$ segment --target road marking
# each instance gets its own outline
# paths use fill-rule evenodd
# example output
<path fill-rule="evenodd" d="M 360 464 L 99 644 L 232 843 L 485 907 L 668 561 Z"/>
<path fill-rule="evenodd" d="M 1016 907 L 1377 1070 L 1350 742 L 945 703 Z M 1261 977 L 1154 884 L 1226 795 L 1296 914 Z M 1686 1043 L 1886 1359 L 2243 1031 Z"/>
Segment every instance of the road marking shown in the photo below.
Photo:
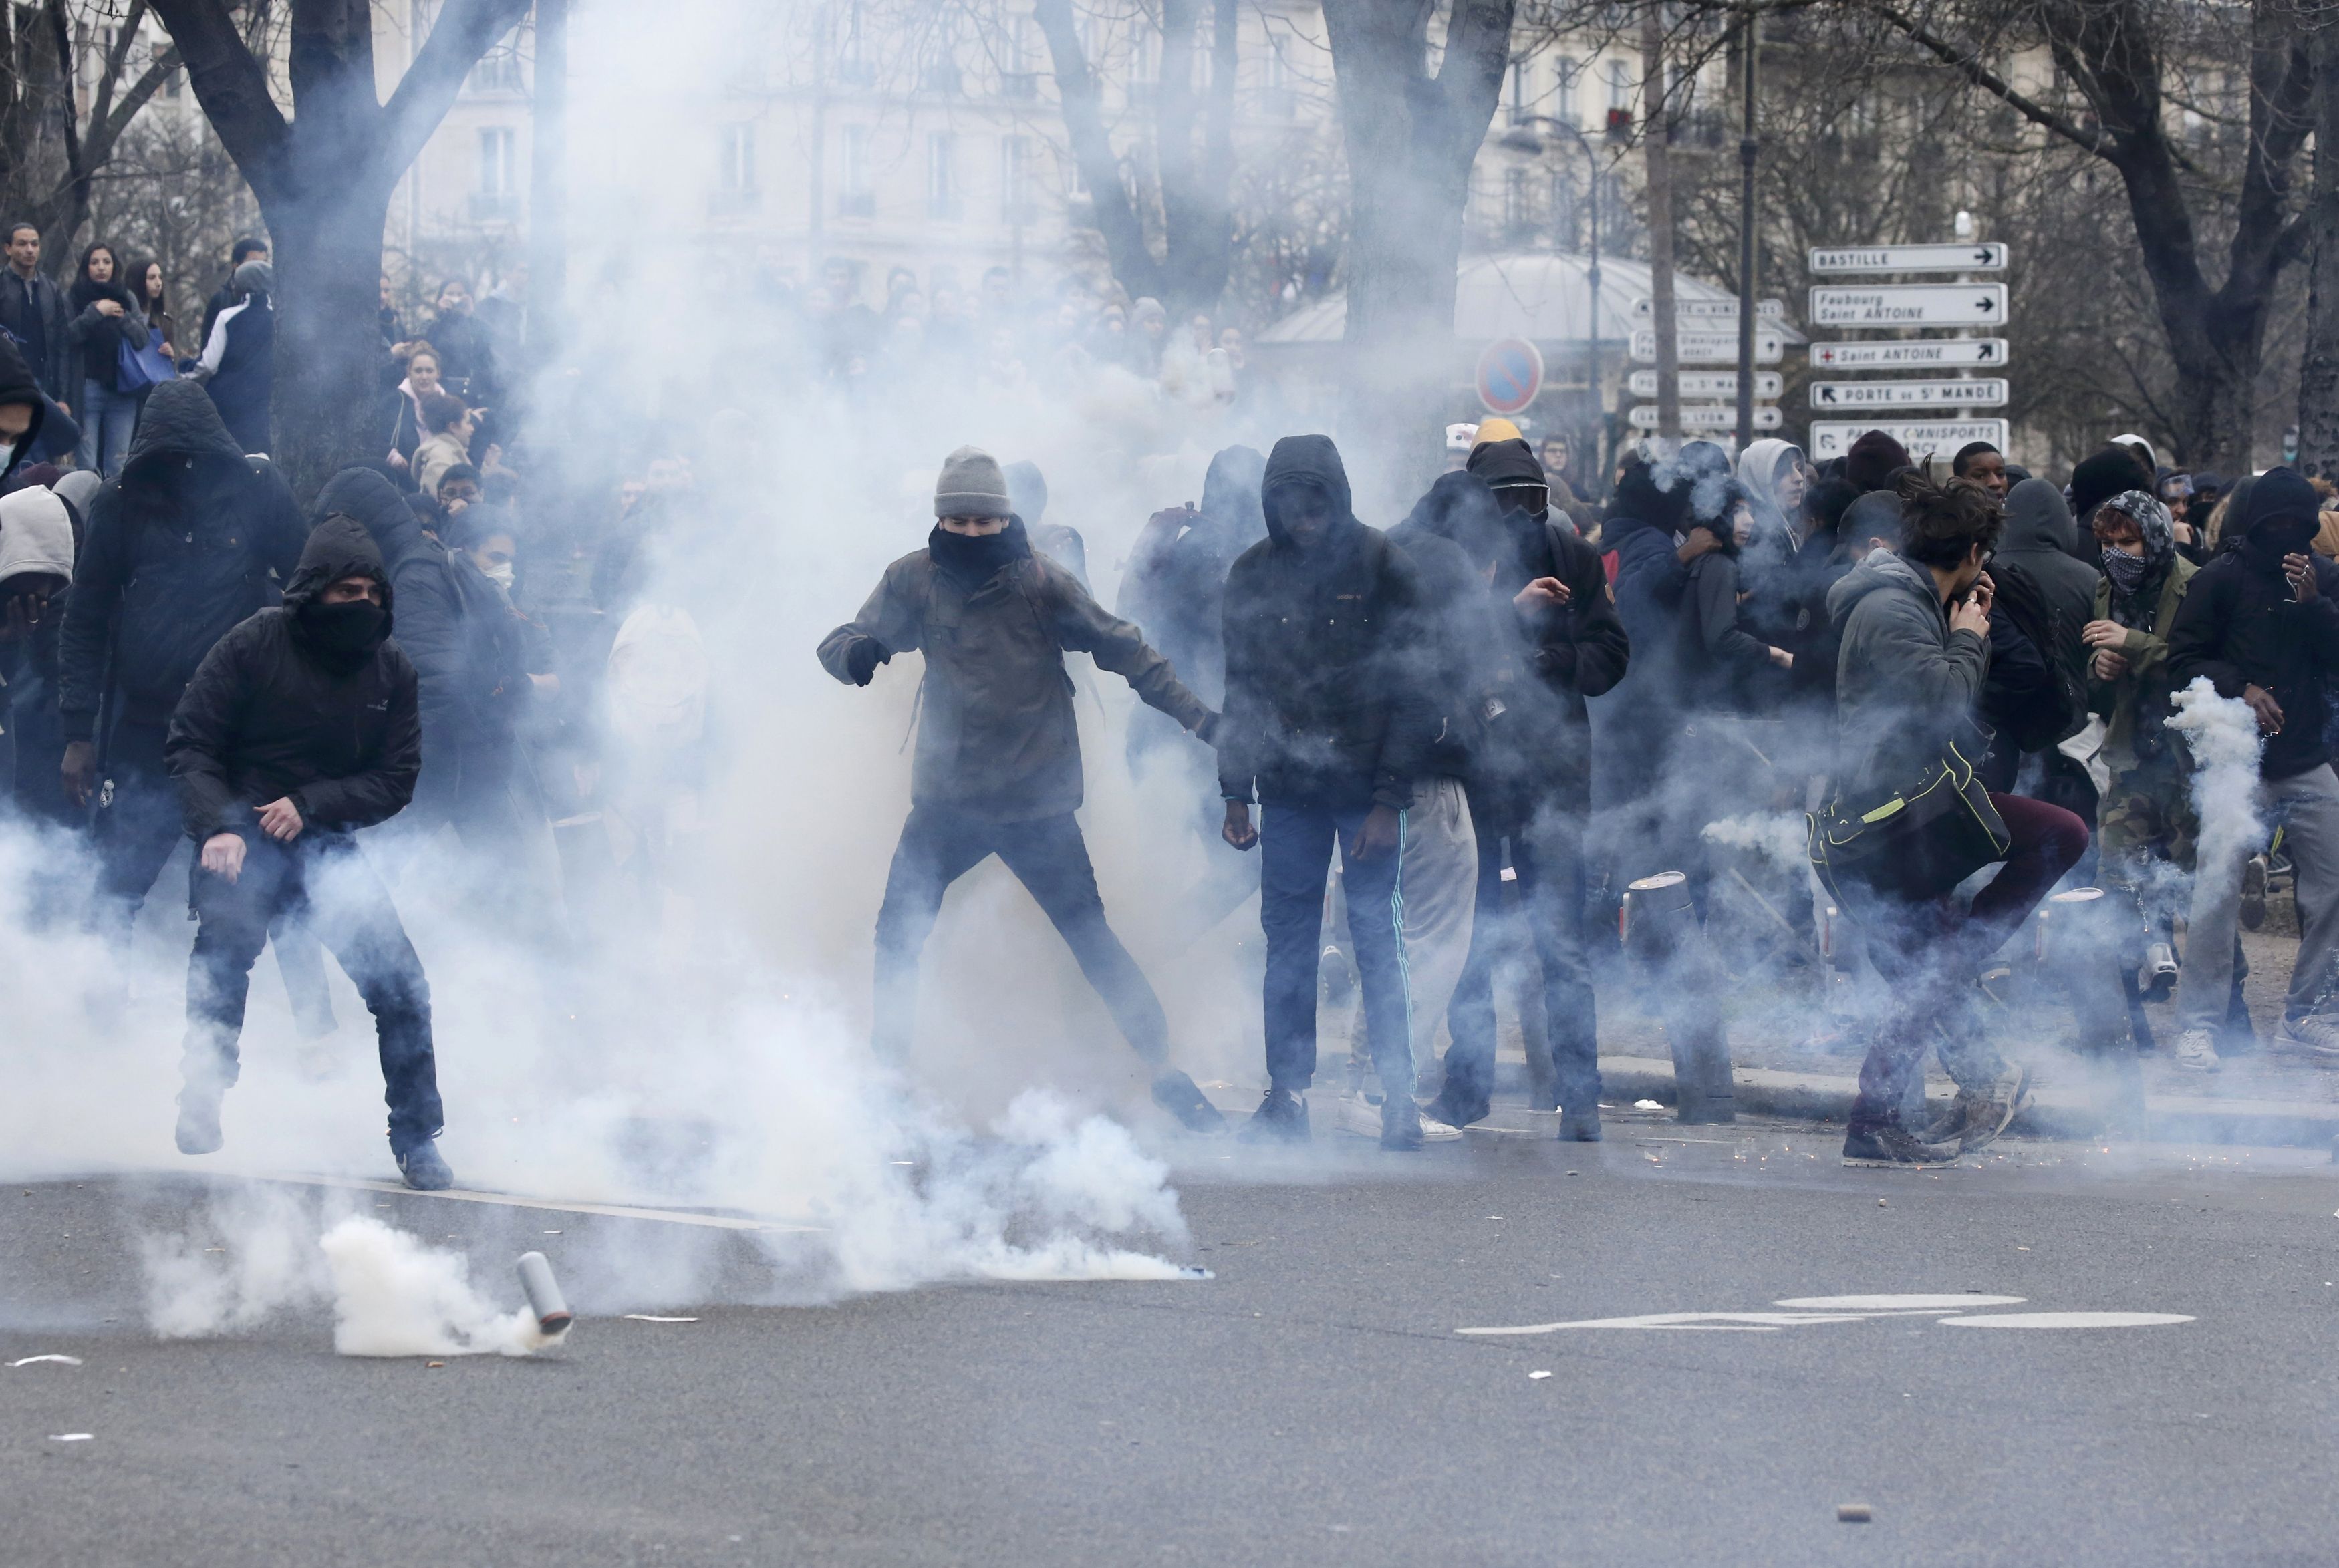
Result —
<path fill-rule="evenodd" d="M 1821 1323 L 1862 1321 L 1861 1315 L 1772 1312 L 1768 1313 L 1683 1312 L 1510 1326 L 1457 1328 L 1457 1334 L 1475 1336 L 1543 1335 L 1567 1329 L 1628 1329 L 1762 1332 L 1775 1332 L 1783 1328 Z"/>
<path fill-rule="evenodd" d="M 276 1175 L 257 1178 L 282 1183 L 387 1193 L 405 1197 L 453 1200 L 511 1208 L 683 1224 L 746 1232 L 821 1234 L 827 1228 L 788 1221 L 575 1200 L 539 1199 L 514 1195 L 460 1189 L 422 1191 L 383 1180 L 315 1175 Z"/>
<path fill-rule="evenodd" d="M 2053 1329 L 2170 1326 L 2196 1321 L 2193 1317 L 2183 1315 L 2109 1311 L 2065 1311 L 1947 1317 L 1939 1320 L 1945 1326 L 2016 1329 Z"/>
<path fill-rule="evenodd" d="M 57 1364 L 72 1366 L 84 1365 L 81 1358 L 68 1355 L 51 1353 L 32 1356 L 8 1363 L 8 1366 L 13 1369 L 37 1364 Z"/>
<path fill-rule="evenodd" d="M 1773 1303 L 1781 1308 L 1797 1309 L 1859 1311 L 1940 1311 L 1959 1312 L 1977 1307 L 2018 1305 L 2027 1298 L 2007 1296 L 1961 1295 L 1856 1295 L 1788 1298 Z"/>

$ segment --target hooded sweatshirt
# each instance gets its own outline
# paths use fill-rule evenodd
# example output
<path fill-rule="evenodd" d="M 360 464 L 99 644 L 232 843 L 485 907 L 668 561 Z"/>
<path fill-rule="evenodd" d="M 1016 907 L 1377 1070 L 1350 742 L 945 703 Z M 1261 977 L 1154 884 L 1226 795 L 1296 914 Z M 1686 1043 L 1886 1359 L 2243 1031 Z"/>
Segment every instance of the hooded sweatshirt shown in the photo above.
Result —
<path fill-rule="evenodd" d="M 1408 806 L 1436 727 L 1434 636 L 1424 617 L 1427 593 L 1417 569 L 1400 549 L 1354 517 L 1348 481 L 1337 450 L 1327 437 L 1305 434 L 1278 440 L 1262 478 L 1268 538 L 1239 557 L 1229 573 L 1224 626 L 1228 695 L 1219 754 L 1220 789 L 1227 799 L 1315 805 L 1337 810 Z M 1324 497 L 1332 520 L 1314 545 L 1304 549 L 1282 527 L 1282 510 L 1302 488 Z"/>
<path fill-rule="evenodd" d="M 1829 612 L 1838 630 L 1836 792 L 1847 804 L 1858 805 L 1906 785 L 1969 725 L 1989 671 L 1991 652 L 1987 639 L 1967 629 L 1952 633 L 1930 573 L 1895 552 L 1876 548 L 1829 593 Z"/>
<path fill-rule="evenodd" d="M 347 832 L 385 822 L 409 804 L 421 766 L 422 737 L 416 672 L 390 635 L 396 599 L 380 556 L 362 527 L 346 517 L 328 517 L 309 537 L 281 606 L 262 610 L 234 627 L 208 652 L 171 719 L 163 755 L 180 789 L 186 832 L 199 843 L 222 831 L 255 832 L 254 808 L 289 797 L 311 833 Z M 318 602 L 318 596 L 331 584 L 359 575 L 384 584 L 387 603 L 376 618 Z M 335 635 L 333 621 L 345 616 L 370 628 L 352 646 Z"/>
<path fill-rule="evenodd" d="M 2227 513 L 2226 534 L 2238 538 L 2195 576 L 2167 637 L 2171 689 L 2181 689 L 2199 676 L 2211 679 L 2220 695 L 2238 698 L 2250 685 L 2267 690 L 2284 711 L 2283 728 L 2265 741 L 2261 771 L 2267 780 L 2289 778 L 2332 760 L 2329 700 L 2339 668 L 2339 566 L 2308 553 L 2316 592 L 2304 604 L 2294 598 L 2281 563 L 2285 553 L 2306 552 L 2316 527 L 2316 494 L 2304 478 L 2285 467 L 2257 476 L 2245 495 L 2237 486 L 2235 509 Z"/>
<path fill-rule="evenodd" d="M 2059 490 L 2048 481 L 2033 478 L 2019 482 L 2008 492 L 2004 508 L 2005 521 L 1994 560 L 2017 566 L 2035 579 L 2049 608 L 2075 631 L 2092 616 L 2097 584 L 2103 574 L 2082 558 L 2089 552 L 2079 547 L 2077 527 Z"/>
<path fill-rule="evenodd" d="M 1253 449 L 1236 445 L 1219 451 L 1209 465 L 1198 510 L 1171 514 L 1177 532 L 1142 540 L 1123 577 L 1117 609 L 1120 616 L 1138 625 L 1204 703 L 1223 703 L 1225 688 L 1223 617 L 1227 576 L 1234 559 L 1267 536 L 1259 492 L 1266 459 Z"/>
<path fill-rule="evenodd" d="M 35 575 L 71 578 L 74 555 L 73 521 L 64 500 L 49 489 L 27 488 L 0 498 L 0 598 L 7 597 L 6 583 L 18 576 Z"/>
<path fill-rule="evenodd" d="M 63 633 L 60 705 L 68 740 L 91 739 L 103 693 L 113 693 L 123 721 L 163 725 L 202 658 L 225 632 L 276 597 L 278 582 L 291 576 L 309 533 L 282 477 L 265 460 L 247 460 L 200 385 L 173 380 L 151 393 L 121 472 L 92 501 Z"/>
<path fill-rule="evenodd" d="M 32 488 L 0 498 L 0 602 L 25 592 L 34 577 L 58 579 L 39 620 L 21 645 L 0 644 L 0 715 L 14 715 L 17 744 L 19 778 L 28 776 L 28 727 L 37 726 L 55 746 L 54 719 L 60 628 L 68 606 L 74 555 L 74 529 L 65 503 L 50 491 Z M 51 797 L 57 794 L 52 777 L 44 793 Z M 41 716 L 28 726 L 27 719 L 35 710 Z"/>
<path fill-rule="evenodd" d="M 0 447 L 5 459 L 0 459 L 0 480 L 5 480 L 29 455 L 38 443 L 50 403 L 26 360 L 15 343 L 0 334 L 0 404 L 17 404 L 30 407 L 33 420 L 24 435 Z M 14 287 L 11 280 L 0 280 L 0 289 Z"/>

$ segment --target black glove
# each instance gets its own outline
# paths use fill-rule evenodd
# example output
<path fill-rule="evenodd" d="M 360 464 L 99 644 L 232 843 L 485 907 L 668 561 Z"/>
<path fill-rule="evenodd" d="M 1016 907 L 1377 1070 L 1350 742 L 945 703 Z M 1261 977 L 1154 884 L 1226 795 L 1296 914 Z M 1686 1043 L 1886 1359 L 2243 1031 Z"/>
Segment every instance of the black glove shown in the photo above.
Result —
<path fill-rule="evenodd" d="M 893 655 L 873 637 L 864 637 L 853 646 L 846 657 L 847 674 L 856 686 L 866 686 L 870 682 L 877 666 L 889 662 Z"/>

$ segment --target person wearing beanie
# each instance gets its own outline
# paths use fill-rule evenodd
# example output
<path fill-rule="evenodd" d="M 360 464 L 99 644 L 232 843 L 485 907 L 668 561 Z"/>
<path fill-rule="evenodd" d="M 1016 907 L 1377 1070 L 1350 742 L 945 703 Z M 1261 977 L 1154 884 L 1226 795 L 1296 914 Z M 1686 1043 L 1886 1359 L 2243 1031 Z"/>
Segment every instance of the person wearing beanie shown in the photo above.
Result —
<path fill-rule="evenodd" d="M 2128 448 L 2115 444 L 2076 464 L 2068 488 L 2069 510 L 2077 534 L 2089 542 L 2082 548 L 2092 555 L 2092 523 L 2096 508 L 2109 498 L 2137 489 L 2149 494 L 2155 487 L 2152 470 L 2143 465 Z"/>
<path fill-rule="evenodd" d="M 1870 429 L 1858 438 L 1845 456 L 1843 474 L 1864 494 L 1890 488 L 1898 471 L 1915 466 L 1903 445 L 1883 430 Z"/>
<path fill-rule="evenodd" d="M 1224 839 L 1239 851 L 1259 846 L 1266 968 L 1262 1001 L 1268 1087 L 1243 1137 L 1296 1142 L 1309 1137 L 1306 1096 L 1317 1069 L 1317 1001 L 1326 879 L 1337 847 L 1367 1039 L 1383 1094 L 1380 1142 L 1386 1149 L 1419 1149 L 1425 1138 L 1416 1100 L 1400 876 L 1407 822 L 1437 729 L 1436 638 L 1420 568 L 1383 534 L 1355 518 L 1346 468 L 1331 439 L 1313 433 L 1280 439 L 1268 456 L 1261 488 L 1268 538 L 1239 557 L 1229 573 L 1224 625 L 1228 695 L 1219 759 Z M 1255 798 L 1266 808 L 1256 829 L 1249 810 Z"/>
<path fill-rule="evenodd" d="M 2168 635 L 2168 682 L 2173 691 L 2206 677 L 2220 695 L 2247 703 L 2264 736 L 2258 807 L 2282 828 L 2295 874 L 2299 946 L 2275 1050 L 2339 1067 L 2339 1020 L 2331 999 L 2339 966 L 2339 776 L 2334 773 L 2328 704 L 2339 689 L 2339 566 L 2313 554 L 2319 498 L 2307 479 L 2288 467 L 2276 467 L 2235 489 L 2226 526 L 2229 544 L 2194 577 Z M 2240 863 L 2202 864 L 2196 871 L 2184 970 L 2177 994 L 2179 1063 L 2204 1071 L 2217 1066 L 2213 1034 L 2228 1018 L 2244 868 Z"/>
<path fill-rule="evenodd" d="M 391 637 L 395 600 L 382 557 L 359 521 L 331 513 L 308 537 L 279 605 L 239 623 L 206 654 L 172 715 L 164 754 L 197 855 L 190 898 L 200 922 L 191 955 L 176 1142 L 183 1154 L 205 1155 L 222 1147 L 222 1099 L 235 1081 L 250 971 L 275 922 L 294 912 L 331 949 L 376 1021 L 392 1156 L 409 1187 L 432 1191 L 451 1186 L 454 1177 L 433 1146 L 445 1119 L 437 1083 L 428 980 L 388 893 L 354 835 L 395 816 L 410 800 L 423 759 L 417 672 Z"/>
<path fill-rule="evenodd" d="M 1083 537 L 1071 526 L 1048 524 L 1042 521 L 1049 499 L 1049 488 L 1040 468 L 1029 460 L 1005 465 L 1003 471 L 1013 514 L 1021 519 L 1033 549 L 1071 571 L 1084 589 L 1090 588 Z"/>
<path fill-rule="evenodd" d="M 58 634 L 67 603 L 75 550 L 75 526 L 66 504 L 51 491 L 35 488 L 0 497 L 0 686 L 5 693 L 0 714 L 11 742 L 6 792 L 0 798 L 0 814 L 69 829 L 78 819 L 57 785 L 64 745 L 57 711 Z M 44 909 L 51 901 L 44 896 L 35 902 Z"/>
<path fill-rule="evenodd" d="M 1123 676 L 1140 697 L 1209 743 L 1219 717 L 1187 688 L 1135 626 L 1107 614 L 1063 566 L 1034 554 L 999 462 L 987 452 L 963 446 L 945 458 L 935 487 L 935 525 L 923 548 L 893 562 L 856 616 L 826 635 L 816 650 L 821 666 L 841 683 L 864 687 L 896 655 L 920 650 L 925 661 L 910 812 L 894 854 L 876 926 L 873 1048 L 888 1067 L 906 1065 L 913 1031 L 919 957 L 950 884 L 995 853 L 1008 865 L 1054 924 L 1129 1041 L 1153 1072 L 1152 1098 L 1193 1131 L 1223 1131 L 1224 1120 L 1188 1075 L 1170 1065 L 1168 1025 L 1158 996 L 1108 923 L 1076 812 L 1085 797 L 1078 727 L 1063 654 L 1086 651 L 1100 668 Z"/>

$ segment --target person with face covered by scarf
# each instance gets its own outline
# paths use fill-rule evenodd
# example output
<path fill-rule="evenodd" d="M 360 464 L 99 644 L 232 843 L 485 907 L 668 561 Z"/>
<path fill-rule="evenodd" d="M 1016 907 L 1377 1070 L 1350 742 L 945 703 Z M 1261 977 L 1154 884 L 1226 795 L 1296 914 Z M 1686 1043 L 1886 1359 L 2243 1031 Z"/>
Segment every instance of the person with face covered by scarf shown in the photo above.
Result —
<path fill-rule="evenodd" d="M 2259 790 L 2268 815 L 2281 823 L 2295 867 L 2300 943 L 2275 1049 L 2339 1066 L 2339 1021 L 2330 1010 L 2339 944 L 2339 776 L 2334 775 L 2329 704 L 2339 678 L 2339 567 L 2311 553 L 2318 524 L 2316 493 L 2305 478 L 2289 468 L 2275 468 L 2235 492 L 2226 525 L 2231 544 L 2195 576 L 2168 633 L 2168 676 L 2172 690 L 2207 677 L 2220 695 L 2247 703 L 2265 738 Z M 2206 1037 L 2227 1017 L 2242 869 L 2235 865 L 2216 880 L 2196 877 L 2178 1004 L 2180 1061 L 2188 1052 L 2197 1067 L 2213 1068 L 2216 1059 Z"/>
<path fill-rule="evenodd" d="M 249 974 L 275 920 L 295 912 L 337 957 L 376 1021 L 392 1154 L 408 1185 L 425 1190 L 451 1186 L 452 1174 L 431 1143 L 441 1129 L 429 988 L 417 952 L 354 834 L 393 817 L 410 802 L 421 767 L 422 740 L 417 671 L 391 640 L 394 600 L 381 555 L 360 523 L 335 514 L 311 532 L 280 606 L 262 610 L 232 628 L 205 656 L 172 715 L 163 756 L 178 786 L 186 832 L 198 849 L 191 898 L 200 923 L 191 956 L 177 1139 L 182 1153 L 205 1154 L 222 1148 L 221 1100 L 236 1078 Z"/>
<path fill-rule="evenodd" d="M 1103 611 L 1063 566 L 1034 554 L 999 462 L 986 451 L 962 446 L 944 459 L 935 490 L 935 525 L 923 548 L 893 562 L 857 616 L 823 638 L 816 655 L 839 682 L 863 687 L 898 654 L 921 650 L 925 663 L 911 810 L 893 861 L 876 928 L 873 1049 L 889 1067 L 906 1063 L 914 1026 L 918 960 L 950 883 L 997 853 L 1054 924 L 1132 1047 L 1153 1071 L 1152 1097 L 1193 1131 L 1223 1130 L 1223 1119 L 1187 1074 L 1169 1065 L 1169 1026 L 1157 995 L 1108 923 L 1076 813 L 1084 793 L 1078 727 L 1063 654 L 1087 651 L 1101 669 L 1123 676 L 1141 699 L 1207 740 L 1219 717 L 1184 685 L 1137 627 Z"/>

